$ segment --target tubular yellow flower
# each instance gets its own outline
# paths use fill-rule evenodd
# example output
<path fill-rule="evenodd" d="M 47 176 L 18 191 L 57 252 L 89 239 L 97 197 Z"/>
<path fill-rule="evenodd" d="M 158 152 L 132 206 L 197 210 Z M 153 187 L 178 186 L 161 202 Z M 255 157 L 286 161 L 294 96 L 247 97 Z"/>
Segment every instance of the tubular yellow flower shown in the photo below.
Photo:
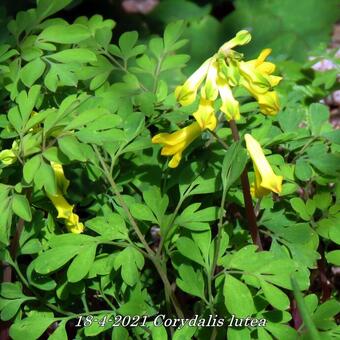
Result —
<path fill-rule="evenodd" d="M 240 76 L 239 68 L 237 63 L 231 61 L 230 59 L 229 64 L 230 65 L 227 65 L 224 59 L 220 58 L 218 60 L 218 68 L 219 66 L 218 73 L 218 78 L 220 78 L 224 80 L 231 86 L 236 86 L 239 84 Z"/>
<path fill-rule="evenodd" d="M 201 134 L 202 130 L 198 122 L 195 122 L 180 130 L 170 134 L 168 133 L 162 133 L 155 135 L 152 139 L 152 143 L 164 145 L 161 151 L 161 155 L 168 156 L 173 156 L 169 163 L 169 168 L 176 168 L 181 160 L 183 151 Z"/>
<path fill-rule="evenodd" d="M 212 60 L 209 66 L 206 81 L 204 85 L 201 90 L 201 97 L 208 100 L 212 101 L 216 100 L 216 99 L 218 95 L 218 89 L 216 81 L 217 81 L 218 71 L 218 63 L 216 60 Z"/>
<path fill-rule="evenodd" d="M 17 157 L 16 153 L 19 149 L 19 147 L 16 141 L 15 140 L 12 144 L 12 148 L 3 150 L 0 153 L 0 161 L 6 166 L 12 165 L 13 164 L 17 161 Z"/>
<path fill-rule="evenodd" d="M 280 109 L 279 99 L 277 93 L 274 91 L 268 91 L 267 93 L 256 96 L 256 98 L 259 104 L 260 110 L 263 113 L 269 115 L 276 115 L 277 113 Z"/>
<path fill-rule="evenodd" d="M 65 194 L 69 186 L 70 181 L 66 179 L 65 175 L 64 174 L 63 168 L 61 164 L 51 161 L 51 165 L 54 171 L 55 177 L 56 177 L 57 187 L 60 188 L 61 192 Z"/>
<path fill-rule="evenodd" d="M 73 212 L 73 210 L 74 206 L 69 204 L 64 197 L 60 192 L 56 192 L 58 193 L 56 195 L 52 195 L 48 194 L 48 196 L 57 210 L 58 213 L 57 218 L 68 219 L 69 219 Z"/>
<path fill-rule="evenodd" d="M 198 89 L 206 77 L 211 62 L 213 58 L 209 58 L 187 79 L 183 85 L 179 86 L 175 89 L 175 95 L 178 102 L 183 106 L 189 105 L 195 101 Z"/>
<path fill-rule="evenodd" d="M 229 86 L 227 82 L 219 77 L 218 82 L 218 87 L 220 95 L 222 100 L 222 104 L 220 108 L 221 111 L 225 113 L 227 120 L 229 121 L 233 119 L 237 121 L 238 120 L 240 119 L 240 115 L 239 102 L 235 99 Z"/>
<path fill-rule="evenodd" d="M 236 36 L 224 44 L 220 47 L 219 52 L 221 52 L 226 55 L 228 54 L 229 50 L 237 46 L 241 46 L 246 44 L 250 42 L 251 38 L 251 36 L 249 32 L 245 30 L 240 30 L 236 35 Z"/>
<path fill-rule="evenodd" d="M 257 197 L 261 197 L 267 194 L 271 191 L 279 194 L 282 189 L 282 183 L 283 177 L 275 175 L 267 159 L 266 158 L 260 145 L 249 133 L 244 136 L 246 142 L 246 146 L 253 163 L 254 167 L 255 176 L 254 195 Z"/>
<path fill-rule="evenodd" d="M 69 218 L 65 220 L 65 224 L 68 230 L 73 233 L 77 233 L 78 234 L 83 232 L 84 231 L 84 227 L 83 223 L 79 222 L 79 217 L 77 214 L 73 213 L 72 213 Z"/>
<path fill-rule="evenodd" d="M 275 65 L 272 63 L 264 61 L 271 52 L 271 49 L 264 49 L 256 59 L 245 62 L 241 61 L 239 64 L 240 71 L 242 76 L 241 84 L 249 91 L 258 102 L 262 113 L 270 115 L 275 115 L 279 110 L 279 103 L 277 94 L 270 89 L 274 87 L 279 83 L 282 78 L 280 77 L 271 75 L 275 70 Z"/>
<path fill-rule="evenodd" d="M 52 169 L 53 169 L 55 174 L 57 185 L 57 191 L 56 195 L 51 195 L 47 193 L 48 196 L 57 210 L 58 213 L 57 218 L 65 219 L 65 224 L 68 230 L 73 233 L 80 233 L 84 231 L 84 227 L 83 223 L 79 222 L 79 216 L 73 212 L 74 206 L 69 204 L 65 198 L 64 199 L 63 193 L 65 194 L 67 189 L 69 185 L 69 181 L 65 178 L 62 166 L 61 164 L 55 162 L 51 162 Z"/>
<path fill-rule="evenodd" d="M 200 127 L 202 131 L 206 129 L 213 130 L 216 128 L 217 121 L 214 110 L 213 103 L 212 101 L 201 98 L 198 110 L 193 114 L 194 117 L 200 126 Z"/>

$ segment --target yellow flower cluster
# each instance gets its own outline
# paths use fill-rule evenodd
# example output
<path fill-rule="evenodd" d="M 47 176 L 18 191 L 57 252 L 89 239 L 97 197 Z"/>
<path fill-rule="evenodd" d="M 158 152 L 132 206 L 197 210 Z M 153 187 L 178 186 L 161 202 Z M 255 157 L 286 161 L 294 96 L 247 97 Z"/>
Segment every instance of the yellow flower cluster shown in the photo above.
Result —
<path fill-rule="evenodd" d="M 177 167 L 181 159 L 183 151 L 205 130 L 214 130 L 217 124 L 215 113 L 214 104 L 218 98 L 222 99 L 219 109 L 224 113 L 228 121 L 240 119 L 240 104 L 234 97 L 232 89 L 237 86 L 245 88 L 256 100 L 262 113 L 268 115 L 275 115 L 280 110 L 278 95 L 273 88 L 280 82 L 281 78 L 273 75 L 275 68 L 274 64 L 265 60 L 272 51 L 265 48 L 256 59 L 248 61 L 242 60 L 243 55 L 237 52 L 232 48 L 246 44 L 252 39 L 248 31 L 242 30 L 232 39 L 222 45 L 218 52 L 203 63 L 183 84 L 175 89 L 175 95 L 177 100 L 183 107 L 194 103 L 200 89 L 198 109 L 193 114 L 195 122 L 173 133 L 161 133 L 154 136 L 151 142 L 163 145 L 161 154 L 165 156 L 172 156 L 168 166 L 172 168 Z M 264 155 L 260 145 L 253 137 L 248 134 L 245 137 L 248 151 L 254 163 L 255 177 L 254 193 L 256 197 L 261 197 L 271 191 L 278 193 L 281 191 L 282 177 L 275 175 Z"/>
<path fill-rule="evenodd" d="M 52 162 L 51 163 L 56 179 L 57 185 L 57 191 L 56 195 L 47 194 L 49 198 L 52 202 L 58 212 L 57 218 L 65 219 L 65 224 L 68 230 L 73 233 L 81 233 L 84 231 L 84 227 L 83 223 L 79 222 L 79 216 L 73 212 L 74 206 L 69 204 L 64 197 L 63 194 L 65 194 L 69 185 L 69 181 L 66 178 L 64 174 L 62 165 L 58 163 Z"/>

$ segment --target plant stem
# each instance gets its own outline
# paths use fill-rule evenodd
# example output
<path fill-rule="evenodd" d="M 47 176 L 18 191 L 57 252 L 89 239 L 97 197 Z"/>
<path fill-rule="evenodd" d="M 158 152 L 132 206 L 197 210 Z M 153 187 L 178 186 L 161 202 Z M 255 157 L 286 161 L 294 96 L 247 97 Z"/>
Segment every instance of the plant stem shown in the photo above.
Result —
<path fill-rule="evenodd" d="M 241 180 L 246 211 L 247 218 L 252 239 L 254 244 L 257 245 L 259 250 L 263 250 L 262 243 L 260 237 L 256 219 L 255 213 L 251 196 L 250 191 L 250 187 L 248 177 L 247 168 L 245 168 L 241 176 Z M 235 120 L 230 120 L 229 123 L 232 133 L 233 138 L 236 142 L 240 140 L 239 134 Z"/>
<path fill-rule="evenodd" d="M 223 148 L 227 150 L 229 147 L 215 132 L 209 129 L 208 128 L 208 132 L 223 146 Z"/>
<path fill-rule="evenodd" d="M 321 298 L 321 302 L 325 302 L 327 300 L 331 297 L 332 289 L 329 281 L 326 274 L 326 266 L 324 254 L 324 248 L 322 243 L 320 240 L 319 248 L 319 252 L 321 256 L 321 257 L 317 262 L 317 266 L 318 268 L 321 285 L 322 293 Z"/>
<path fill-rule="evenodd" d="M 119 203 L 125 212 L 130 223 L 140 241 L 143 245 L 150 258 L 159 274 L 163 282 L 165 291 L 166 293 L 166 297 L 169 296 L 175 309 L 176 313 L 180 318 L 184 318 L 184 316 L 176 297 L 173 293 L 171 287 L 170 283 L 167 276 L 163 270 L 161 262 L 157 256 L 150 247 L 146 241 L 137 223 L 131 214 L 129 209 L 120 193 L 117 188 L 117 186 L 107 166 L 96 145 L 93 145 L 93 148 L 99 160 L 102 167 L 103 172 L 113 191 L 116 196 Z"/>

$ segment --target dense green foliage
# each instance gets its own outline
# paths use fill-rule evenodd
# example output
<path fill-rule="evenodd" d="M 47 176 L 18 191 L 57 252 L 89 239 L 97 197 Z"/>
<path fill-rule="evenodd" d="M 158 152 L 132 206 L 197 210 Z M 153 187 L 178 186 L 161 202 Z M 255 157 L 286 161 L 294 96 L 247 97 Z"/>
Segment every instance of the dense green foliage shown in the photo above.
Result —
<path fill-rule="evenodd" d="M 166 339 L 172 333 L 172 339 L 262 339 L 330 339 L 339 337 L 340 332 L 334 318 L 340 311 L 336 290 L 325 283 L 322 275 L 328 275 L 330 266 L 340 266 L 340 251 L 336 249 L 340 243 L 340 130 L 334 130 L 329 121 L 329 107 L 319 102 L 335 89 L 339 63 L 334 51 L 314 53 L 315 61 L 307 61 L 308 54 L 326 40 L 336 16 L 335 1 L 322 1 L 318 12 L 313 9 L 317 1 L 258 1 L 236 0 L 236 10 L 220 22 L 209 15 L 209 7 L 200 7 L 188 1 L 163 1 L 150 16 L 150 20 L 166 23 L 162 36 L 151 36 L 139 40 L 136 30 L 114 37 L 114 21 L 95 14 L 69 22 L 53 15 L 68 5 L 72 0 L 39 0 L 36 8 L 21 12 L 9 24 L 0 46 L 0 94 L 2 111 L 0 117 L 0 238 L 1 260 L 8 263 L 12 271 L 12 282 L 1 283 L 0 298 L 1 320 L 12 322 L 10 334 L 13 339 L 38 339 L 44 332 L 52 340 L 67 339 L 67 332 L 77 339 L 110 336 L 114 339 Z M 151 137 L 161 131 L 173 131 L 186 124 L 195 106 L 179 107 L 172 91 L 200 64 L 237 31 L 247 25 L 252 25 L 254 41 L 240 50 L 251 59 L 264 47 L 271 47 L 277 59 L 278 71 L 284 78 L 278 88 L 282 108 L 275 117 L 259 114 L 258 105 L 240 90 L 241 120 L 237 123 L 241 137 L 249 132 L 260 142 L 275 173 L 284 176 L 283 189 L 280 195 L 270 195 L 254 202 L 264 250 L 258 252 L 250 237 L 241 186 L 239 178 L 249 159 L 242 138 L 238 144 L 233 141 L 231 131 L 222 114 L 214 135 L 207 131 L 187 149 L 178 168 L 169 170 L 166 158 L 159 154 L 160 146 L 151 143 Z M 184 327 L 178 330 L 151 325 L 156 314 L 190 318 L 195 314 L 207 319 L 209 315 L 263 318 L 268 320 L 266 327 L 218 328 Z M 57 193 L 58 180 L 50 162 L 62 164 L 69 186 L 65 195 L 86 228 L 82 234 L 70 233 L 48 197 Z M 102 318 L 118 315 L 148 315 L 146 326 L 133 328 L 114 327 Z M 335 69 L 320 73 L 310 69 L 313 63 L 325 57 L 334 60 Z M 81 315 L 95 315 L 100 321 L 85 327 L 75 327 Z M 313 17 L 301 22 L 301 12 L 313 13 Z M 298 311 L 303 321 L 300 328 L 293 316 Z M 294 16 L 286 15 L 295 6 Z M 250 181 L 255 175 L 249 166 Z"/>

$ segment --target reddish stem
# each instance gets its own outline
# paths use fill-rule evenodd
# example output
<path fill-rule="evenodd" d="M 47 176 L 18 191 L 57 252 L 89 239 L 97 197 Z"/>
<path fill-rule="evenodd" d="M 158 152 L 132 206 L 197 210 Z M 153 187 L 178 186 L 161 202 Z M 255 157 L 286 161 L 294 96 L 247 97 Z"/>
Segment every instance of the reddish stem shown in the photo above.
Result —
<path fill-rule="evenodd" d="M 256 217 L 253 204 L 252 199 L 250 192 L 250 187 L 248 177 L 247 168 L 245 168 L 241 176 L 241 182 L 243 191 L 243 195 L 245 204 L 247 220 L 248 221 L 250 233 L 254 244 L 257 245 L 259 250 L 263 250 L 262 242 L 261 241 L 257 224 Z M 233 139 L 238 142 L 240 139 L 239 133 L 236 124 L 234 120 L 230 120 L 229 123 L 232 133 Z"/>

